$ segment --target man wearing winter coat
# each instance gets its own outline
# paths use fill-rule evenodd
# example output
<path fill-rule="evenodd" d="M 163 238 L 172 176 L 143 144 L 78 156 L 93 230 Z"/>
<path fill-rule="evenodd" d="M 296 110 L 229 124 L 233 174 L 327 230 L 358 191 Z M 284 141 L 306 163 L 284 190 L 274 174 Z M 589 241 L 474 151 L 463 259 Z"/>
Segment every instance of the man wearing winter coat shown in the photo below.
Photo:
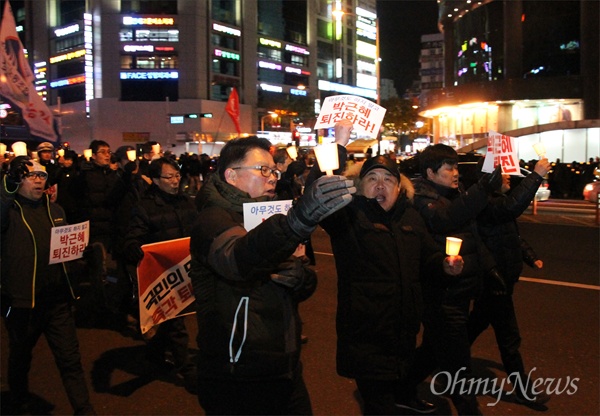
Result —
<path fill-rule="evenodd" d="M 43 166 L 26 156 L 20 156 L 11 161 L 9 173 L 3 178 L 1 205 L 2 260 L 1 265 L 2 316 L 9 336 L 8 383 L 16 413 L 37 414 L 30 406 L 29 375 L 34 347 L 43 333 L 53 354 L 66 392 L 75 414 L 96 414 L 91 404 L 81 360 L 72 306 L 75 297 L 65 263 L 50 264 L 50 244 L 52 227 L 66 225 L 65 214 L 61 206 L 50 202 L 44 191 L 48 175 Z"/>
<path fill-rule="evenodd" d="M 269 151 L 269 141 L 252 136 L 229 141 L 222 150 L 217 171 L 201 189 L 197 197 L 200 213 L 191 237 L 191 276 L 196 297 L 198 326 L 198 399 L 206 414 L 312 414 L 310 399 L 303 380 L 300 358 L 301 342 L 301 324 L 298 314 L 298 303 L 309 297 L 315 289 L 316 277 L 300 258 L 292 256 L 298 245 L 308 238 L 322 218 L 349 203 L 354 189 L 351 182 L 340 176 L 329 177 L 314 184 L 285 215 L 275 214 L 248 232 L 244 227 L 243 203 L 271 201 L 275 198 L 275 186 L 280 174 Z"/>
<path fill-rule="evenodd" d="M 360 169 L 358 191 L 349 205 L 323 220 L 320 224 L 330 236 L 338 278 L 338 302 L 336 319 L 337 341 L 337 372 L 342 376 L 355 379 L 364 404 L 363 414 L 397 415 L 402 411 L 428 413 L 435 411 L 434 405 L 404 394 L 405 379 L 412 362 L 421 321 L 422 299 L 420 275 L 426 276 L 433 272 L 447 275 L 447 279 L 456 279 L 462 268 L 462 260 L 459 256 L 449 259 L 436 247 L 418 213 L 412 206 L 410 199 L 412 187 L 406 178 L 402 181 L 395 161 L 383 156 L 377 156 L 366 160 Z M 335 126 L 336 139 L 341 168 L 346 160 L 346 148 L 352 127 L 352 122 L 342 121 Z M 307 184 L 318 176 L 319 168 L 317 163 L 311 170 Z"/>
<path fill-rule="evenodd" d="M 464 269 L 459 279 L 450 279 L 438 274 L 424 281 L 423 294 L 425 303 L 423 340 L 418 352 L 414 371 L 421 374 L 415 378 L 423 380 L 437 368 L 450 375 L 455 382 L 469 377 L 471 366 L 470 346 L 467 331 L 467 323 L 470 301 L 480 294 L 484 274 L 491 272 L 494 268 L 493 258 L 479 237 L 477 230 L 476 217 L 487 205 L 490 195 L 501 186 L 500 166 L 491 174 L 484 174 L 478 182 L 465 191 L 459 182 L 458 155 L 452 147 L 442 144 L 427 146 L 419 155 L 421 177 L 414 180 L 415 194 L 415 204 L 439 248 L 443 250 L 448 236 L 462 238 L 460 253 L 464 260 Z M 451 397 L 459 415 L 481 414 L 475 393 L 456 392 Z"/>
<path fill-rule="evenodd" d="M 536 163 L 534 171 L 526 177 L 511 191 L 510 186 L 510 175 L 503 175 L 500 191 L 495 193 L 487 206 L 477 217 L 478 229 L 482 239 L 492 254 L 496 263 L 499 279 L 488 279 L 484 281 L 484 292 L 475 302 L 468 321 L 468 332 L 471 345 L 489 325 L 493 327 L 504 368 L 514 387 L 514 397 L 516 401 L 535 410 L 546 410 L 543 405 L 549 400 L 549 396 L 539 390 L 535 392 L 532 386 L 533 381 L 528 378 L 520 351 L 521 338 L 512 296 L 514 287 L 520 276 L 524 260 L 528 260 L 530 265 L 534 266 L 531 247 L 521 238 L 516 220 L 528 207 L 544 177 L 549 172 L 551 165 L 545 158 Z"/>

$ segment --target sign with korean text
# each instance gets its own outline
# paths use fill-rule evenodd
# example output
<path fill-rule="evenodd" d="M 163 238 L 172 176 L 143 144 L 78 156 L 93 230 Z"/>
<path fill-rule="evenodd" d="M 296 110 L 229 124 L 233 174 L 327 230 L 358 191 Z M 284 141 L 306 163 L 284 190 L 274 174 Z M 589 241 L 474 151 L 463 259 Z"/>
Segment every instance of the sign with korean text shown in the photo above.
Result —
<path fill-rule="evenodd" d="M 51 233 L 50 250 L 50 255 L 49 264 L 55 264 L 78 259 L 83 257 L 83 252 L 88 244 L 89 240 L 89 221 L 81 223 L 56 227 L 52 227 Z"/>
<path fill-rule="evenodd" d="M 322 129 L 332 127 L 341 120 L 346 119 L 351 120 L 355 131 L 360 132 L 364 132 L 373 136 L 377 136 L 385 114 L 387 110 L 375 103 L 365 98 L 352 95 L 338 95 L 327 97 L 324 101 L 314 129 Z"/>
<path fill-rule="evenodd" d="M 277 214 L 282 214 L 287 215 L 288 210 L 292 207 L 292 200 L 284 200 L 280 201 L 274 201 L 251 203 L 243 203 L 244 227 L 246 231 L 250 231 L 272 215 Z"/>
<path fill-rule="evenodd" d="M 190 237 L 142 245 L 144 256 L 137 268 L 140 326 L 142 333 L 148 332 L 152 327 L 170 319 L 194 313 L 191 306 L 195 299 L 191 281 L 189 274 L 191 266 L 190 243 Z"/>
<path fill-rule="evenodd" d="M 482 170 L 484 172 L 492 172 L 496 166 L 501 165 L 503 174 L 515 175 L 520 176 L 520 172 L 519 159 L 514 137 L 509 136 L 490 131 L 488 139 L 487 151 Z"/>

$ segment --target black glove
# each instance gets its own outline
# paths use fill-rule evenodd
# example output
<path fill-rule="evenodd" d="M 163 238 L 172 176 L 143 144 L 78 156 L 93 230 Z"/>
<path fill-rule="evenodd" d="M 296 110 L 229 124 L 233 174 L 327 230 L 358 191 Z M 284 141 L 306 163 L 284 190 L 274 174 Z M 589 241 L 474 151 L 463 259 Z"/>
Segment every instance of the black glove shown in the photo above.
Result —
<path fill-rule="evenodd" d="M 133 161 L 131 162 L 129 162 L 123 166 L 124 171 L 129 174 L 133 173 L 137 168 L 137 163 Z"/>
<path fill-rule="evenodd" d="M 126 257 L 129 262 L 137 264 L 144 257 L 144 253 L 139 244 L 135 243 L 129 243 L 125 248 L 124 253 Z"/>
<path fill-rule="evenodd" d="M 485 282 L 487 292 L 493 295 L 507 295 L 507 289 L 506 284 L 503 278 L 498 269 L 495 267 L 488 272 Z"/>
<path fill-rule="evenodd" d="M 501 167 L 499 164 L 492 173 L 486 173 L 479 179 L 478 184 L 489 193 L 492 193 L 500 189 L 502 182 L 502 172 Z"/>
<path fill-rule="evenodd" d="M 16 185 L 21 183 L 25 174 L 29 173 L 27 166 L 33 166 L 30 156 L 18 156 L 10 162 L 9 169 L 7 176 L 7 181 L 11 183 Z"/>
<path fill-rule="evenodd" d="M 293 297 L 296 301 L 300 302 L 305 300 L 315 292 L 317 285 L 317 278 L 316 274 L 308 265 L 308 258 L 293 257 L 280 264 L 277 272 L 270 275 L 272 280 L 278 284 L 290 288 Z"/>
<path fill-rule="evenodd" d="M 347 205 L 352 199 L 352 194 L 357 191 L 351 180 L 347 180 L 344 176 L 334 175 L 330 176 L 322 176 L 314 182 L 311 185 L 298 200 L 297 204 L 290 209 L 287 214 L 287 220 L 290 227 L 295 233 L 304 238 L 308 238 L 319 222 L 330 215 Z"/>

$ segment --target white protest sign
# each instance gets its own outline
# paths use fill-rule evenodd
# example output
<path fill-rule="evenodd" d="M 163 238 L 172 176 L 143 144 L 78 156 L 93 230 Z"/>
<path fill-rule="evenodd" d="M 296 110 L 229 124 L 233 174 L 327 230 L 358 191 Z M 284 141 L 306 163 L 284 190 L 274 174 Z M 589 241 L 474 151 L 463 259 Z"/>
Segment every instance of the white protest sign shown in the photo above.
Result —
<path fill-rule="evenodd" d="M 292 204 L 292 200 L 284 200 L 280 201 L 273 201 L 250 203 L 243 203 L 244 227 L 247 231 L 250 231 L 272 215 L 277 214 L 282 214 L 286 215 Z"/>
<path fill-rule="evenodd" d="M 513 137 L 490 131 L 488 139 L 487 152 L 482 169 L 483 172 L 492 172 L 497 165 L 501 165 L 503 174 L 515 175 L 520 176 L 520 172 L 519 159 Z"/>
<path fill-rule="evenodd" d="M 337 122 L 343 119 L 347 119 L 352 121 L 354 130 L 358 132 L 363 132 L 377 136 L 385 114 L 387 110 L 375 103 L 365 98 L 351 95 L 337 95 L 325 98 L 314 129 L 321 129 L 334 127 Z"/>
<path fill-rule="evenodd" d="M 50 256 L 49 264 L 55 264 L 78 259 L 83 257 L 83 252 L 88 244 L 90 231 L 89 228 L 89 221 L 76 224 L 54 227 L 51 229 Z"/>

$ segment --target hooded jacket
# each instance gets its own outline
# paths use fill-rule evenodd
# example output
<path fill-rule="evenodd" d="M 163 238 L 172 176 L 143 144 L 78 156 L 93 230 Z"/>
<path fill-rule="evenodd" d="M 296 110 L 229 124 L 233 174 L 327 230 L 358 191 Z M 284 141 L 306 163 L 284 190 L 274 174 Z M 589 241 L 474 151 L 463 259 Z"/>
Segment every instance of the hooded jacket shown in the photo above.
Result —
<path fill-rule="evenodd" d="M 196 202 L 200 212 L 191 236 L 191 278 L 196 296 L 198 327 L 198 373 L 200 378 L 215 379 L 257 380 L 266 379 L 290 378 L 299 363 L 301 326 L 297 308 L 298 301 L 306 299 L 315 290 L 316 276 L 295 261 L 283 265 L 302 241 L 289 227 L 285 216 L 278 214 L 271 216 L 248 233 L 243 226 L 243 203 L 264 201 L 265 198 L 252 198 L 246 193 L 223 181 L 216 175 L 211 175 L 198 194 Z M 271 275 L 282 273 L 282 269 L 296 272 L 297 283 L 290 287 L 275 282 Z"/>

